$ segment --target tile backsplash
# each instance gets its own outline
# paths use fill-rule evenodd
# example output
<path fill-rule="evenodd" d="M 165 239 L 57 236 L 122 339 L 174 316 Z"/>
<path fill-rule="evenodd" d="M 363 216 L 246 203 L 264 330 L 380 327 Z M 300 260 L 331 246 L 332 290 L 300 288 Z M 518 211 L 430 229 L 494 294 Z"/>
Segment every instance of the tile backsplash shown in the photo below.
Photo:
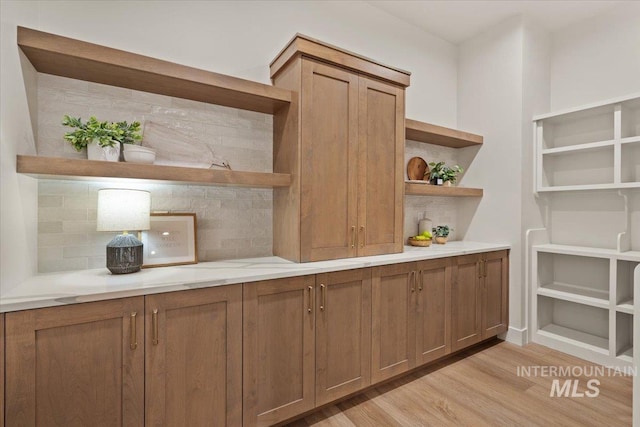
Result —
<path fill-rule="evenodd" d="M 199 260 L 204 261 L 272 255 L 272 230 L 273 198 L 271 189 L 150 184 L 46 180 L 39 180 L 38 267 L 41 273 L 105 267 L 105 246 L 116 233 L 96 232 L 97 189 L 108 187 L 136 188 L 151 191 L 152 211 L 195 212 L 197 216 L 197 235 Z M 69 129 L 60 124 L 65 113 L 87 120 L 91 116 L 110 121 L 153 121 L 190 136 L 210 146 L 216 155 L 227 159 L 234 170 L 272 172 L 272 135 L 273 119 L 270 115 L 43 74 L 38 74 L 37 152 L 41 156 L 86 158 L 86 152 L 77 152 L 62 137 Z M 436 224 L 447 224 L 456 229 L 456 201 L 450 198 L 438 197 L 406 196 L 405 201 L 404 239 L 417 233 L 418 222 L 425 213 Z M 456 164 L 456 150 L 407 140 L 405 154 L 405 165 L 412 156 L 420 156 L 428 162 L 442 160 L 450 164 Z"/>
<path fill-rule="evenodd" d="M 151 192 L 152 210 L 178 212 L 195 212 L 197 216 L 197 235 L 199 260 L 204 261 L 272 255 L 272 190 L 223 187 L 187 186 L 178 185 L 89 182 L 77 182 L 53 180 L 39 180 L 38 267 L 40 272 L 62 271 L 104 267 L 106 263 L 105 257 L 106 245 L 117 233 L 96 232 L 96 219 L 97 193 L 100 188 L 122 187 L 147 190 Z"/>
<path fill-rule="evenodd" d="M 404 239 L 416 235 L 418 231 L 418 224 L 419 220 L 426 216 L 432 220 L 433 226 L 440 225 L 449 225 L 453 230 L 450 235 L 450 240 L 456 240 L 457 216 L 457 203 L 456 198 L 448 197 L 430 197 L 411 195 L 405 196 L 404 216 Z M 407 180 L 406 170 L 406 166 L 410 158 L 415 157 L 422 157 L 427 163 L 434 162 L 443 161 L 450 166 L 458 164 L 458 151 L 457 149 L 407 140 L 405 146 L 405 165 L 404 176 Z"/>
<path fill-rule="evenodd" d="M 182 185 L 63 181 L 57 180 L 39 180 L 38 267 L 40 273 L 105 267 L 105 246 L 116 233 L 96 232 L 97 189 L 108 187 L 118 187 L 144 189 L 151 191 L 152 211 L 195 212 L 197 216 L 198 255 L 201 261 L 272 255 L 272 190 L 231 187 L 189 186 Z M 86 152 L 76 152 L 62 136 L 71 129 L 60 125 L 65 114 L 87 119 L 91 116 L 110 121 L 154 121 L 188 135 L 210 146 L 216 155 L 226 159 L 234 170 L 272 172 L 272 115 L 241 110 L 43 74 L 38 74 L 38 130 L 37 151 L 40 156 L 86 158 Z"/>

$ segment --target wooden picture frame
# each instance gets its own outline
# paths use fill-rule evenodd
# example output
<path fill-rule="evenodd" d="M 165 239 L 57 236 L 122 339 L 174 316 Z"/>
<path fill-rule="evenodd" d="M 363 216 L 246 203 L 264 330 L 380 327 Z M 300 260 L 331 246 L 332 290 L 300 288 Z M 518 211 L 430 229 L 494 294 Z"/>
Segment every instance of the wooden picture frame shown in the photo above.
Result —
<path fill-rule="evenodd" d="M 142 232 L 143 252 L 143 268 L 194 264 L 198 263 L 196 213 L 151 213 L 150 220 L 150 229 Z"/>

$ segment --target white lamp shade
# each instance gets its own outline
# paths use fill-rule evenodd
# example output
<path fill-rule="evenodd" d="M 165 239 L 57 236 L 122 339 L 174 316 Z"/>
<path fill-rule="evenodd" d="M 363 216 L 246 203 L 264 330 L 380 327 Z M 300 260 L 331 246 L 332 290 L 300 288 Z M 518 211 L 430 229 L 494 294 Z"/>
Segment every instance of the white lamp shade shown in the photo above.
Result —
<path fill-rule="evenodd" d="M 97 231 L 131 231 L 148 230 L 150 227 L 150 203 L 151 197 L 148 191 L 125 189 L 100 189 L 98 193 L 97 220 Z"/>

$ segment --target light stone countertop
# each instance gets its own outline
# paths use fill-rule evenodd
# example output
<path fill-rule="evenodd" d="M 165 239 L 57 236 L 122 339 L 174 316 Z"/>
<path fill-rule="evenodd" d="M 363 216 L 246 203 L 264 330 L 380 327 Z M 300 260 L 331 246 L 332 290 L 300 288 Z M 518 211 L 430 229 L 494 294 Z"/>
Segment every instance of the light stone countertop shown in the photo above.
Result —
<path fill-rule="evenodd" d="M 121 275 L 112 275 L 106 268 L 55 273 L 42 274 L 31 277 L 12 290 L 0 296 L 0 313 L 22 310 L 120 298 L 191 289 L 298 276 L 423 260 L 455 256 L 499 250 L 510 249 L 510 244 L 501 244 L 458 241 L 440 245 L 433 245 L 428 248 L 405 246 L 403 253 L 304 263 L 296 263 L 277 257 L 268 257 L 209 262 L 192 265 L 144 269 L 136 273 Z"/>

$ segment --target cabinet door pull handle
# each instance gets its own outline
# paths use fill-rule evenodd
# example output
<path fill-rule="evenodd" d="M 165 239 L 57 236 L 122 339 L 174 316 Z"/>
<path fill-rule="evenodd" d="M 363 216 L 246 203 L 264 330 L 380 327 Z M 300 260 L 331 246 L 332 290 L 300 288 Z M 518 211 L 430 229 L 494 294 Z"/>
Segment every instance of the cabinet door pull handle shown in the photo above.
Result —
<path fill-rule="evenodd" d="M 321 301 L 320 310 L 324 310 L 324 308 L 326 305 L 326 286 L 323 284 L 320 285 L 321 291 Z"/>
<path fill-rule="evenodd" d="M 136 326 L 136 322 L 137 312 L 132 312 L 130 316 L 130 349 L 134 351 L 137 347 Z"/>
<path fill-rule="evenodd" d="M 356 244 L 356 234 L 357 236 L 356 230 L 356 226 L 352 226 L 351 228 L 352 238 L 351 248 L 355 248 Z"/>
<path fill-rule="evenodd" d="M 486 278 L 487 276 L 487 263 L 486 265 L 487 261 L 485 259 L 483 262 L 484 277 Z"/>
<path fill-rule="evenodd" d="M 158 332 L 158 309 L 154 309 L 152 313 L 152 324 L 153 334 L 152 341 L 153 345 L 157 345 L 159 343 Z"/>
<path fill-rule="evenodd" d="M 312 286 L 308 286 L 309 297 L 308 308 L 308 312 L 311 313 L 313 308 L 313 288 Z"/>
<path fill-rule="evenodd" d="M 481 263 L 479 260 L 476 264 L 476 268 L 478 276 L 478 278 L 482 278 L 482 268 Z"/>
<path fill-rule="evenodd" d="M 418 290 L 421 291 L 423 290 L 423 272 L 421 269 L 418 274 L 419 274 Z"/>
<path fill-rule="evenodd" d="M 362 248 L 364 247 L 366 243 L 365 226 L 360 226 L 360 233 L 361 235 L 359 236 L 360 240 L 360 247 Z"/>
<path fill-rule="evenodd" d="M 409 274 L 409 276 L 410 288 L 412 293 L 415 292 L 415 281 L 416 273 L 415 271 L 411 271 Z"/>

